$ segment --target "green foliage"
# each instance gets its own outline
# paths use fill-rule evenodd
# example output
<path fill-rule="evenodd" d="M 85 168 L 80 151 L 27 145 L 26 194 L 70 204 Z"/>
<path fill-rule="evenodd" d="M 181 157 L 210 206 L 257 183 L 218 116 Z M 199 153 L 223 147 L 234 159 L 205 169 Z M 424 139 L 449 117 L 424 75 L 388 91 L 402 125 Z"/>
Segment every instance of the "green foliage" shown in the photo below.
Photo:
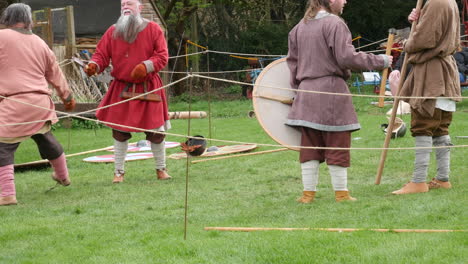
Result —
<path fill-rule="evenodd" d="M 411 26 L 410 25 L 407 18 L 412 9 L 416 6 L 416 1 L 396 0 L 391 1 L 377 0 L 368 0 L 366 1 L 349 1 L 344 10 L 343 17 L 354 36 L 360 35 L 365 38 L 376 41 L 387 37 L 389 28 L 395 28 L 399 29 Z"/>
<path fill-rule="evenodd" d="M 178 103 L 182 102 L 184 103 L 188 103 L 190 102 L 195 103 L 203 99 L 202 98 L 201 96 L 195 96 L 197 95 L 189 96 L 191 95 L 187 92 L 178 96 L 174 96 L 170 98 L 170 104 L 174 103 Z"/>
<path fill-rule="evenodd" d="M 242 87 L 239 85 L 232 85 L 230 86 L 229 86 L 225 89 L 226 93 L 231 94 L 241 94 L 242 92 Z"/>
<path fill-rule="evenodd" d="M 71 122 L 71 128 L 74 129 L 95 129 L 104 127 L 104 125 L 95 121 L 86 120 L 78 118 L 71 118 L 70 120 L 68 119 L 62 119 L 57 123 L 52 126 L 52 129 L 55 130 L 61 128 L 66 128 L 70 127 L 69 122 Z"/>

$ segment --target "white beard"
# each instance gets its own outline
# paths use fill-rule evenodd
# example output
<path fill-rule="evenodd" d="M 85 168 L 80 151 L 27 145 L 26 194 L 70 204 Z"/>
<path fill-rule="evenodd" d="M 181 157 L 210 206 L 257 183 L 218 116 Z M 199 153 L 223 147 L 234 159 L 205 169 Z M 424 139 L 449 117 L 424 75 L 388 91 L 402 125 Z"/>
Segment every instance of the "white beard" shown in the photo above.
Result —
<path fill-rule="evenodd" d="M 128 43 L 132 43 L 136 40 L 138 33 L 144 29 L 144 21 L 140 14 L 135 15 L 131 14 L 132 15 L 121 15 L 116 24 L 115 25 L 115 29 L 112 36 L 116 39 L 121 39 Z"/>

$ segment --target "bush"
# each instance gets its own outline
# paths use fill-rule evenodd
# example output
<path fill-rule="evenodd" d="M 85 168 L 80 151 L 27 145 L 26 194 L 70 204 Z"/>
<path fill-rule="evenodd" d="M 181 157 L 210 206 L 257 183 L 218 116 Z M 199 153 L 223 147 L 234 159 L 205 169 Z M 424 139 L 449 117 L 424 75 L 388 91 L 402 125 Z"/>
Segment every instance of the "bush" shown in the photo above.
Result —
<path fill-rule="evenodd" d="M 225 88 L 225 92 L 228 94 L 241 94 L 242 92 L 242 87 L 239 85 L 231 85 L 233 86 L 229 86 Z"/>

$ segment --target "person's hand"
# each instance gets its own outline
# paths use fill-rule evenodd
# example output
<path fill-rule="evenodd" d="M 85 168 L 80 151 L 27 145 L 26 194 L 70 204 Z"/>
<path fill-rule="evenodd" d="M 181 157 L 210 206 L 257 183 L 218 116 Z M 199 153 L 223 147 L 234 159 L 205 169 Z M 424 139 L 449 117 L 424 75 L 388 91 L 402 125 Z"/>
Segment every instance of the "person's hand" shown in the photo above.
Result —
<path fill-rule="evenodd" d="M 134 67 L 134 68 L 131 73 L 131 78 L 134 80 L 140 80 L 147 76 L 147 70 L 145 64 L 141 63 Z"/>
<path fill-rule="evenodd" d="M 397 95 L 397 92 L 400 78 L 401 74 L 399 70 L 395 70 L 391 72 L 388 79 L 389 79 L 389 82 L 392 95 Z"/>
<path fill-rule="evenodd" d="M 391 67 L 393 62 L 393 56 L 387 55 L 387 56 L 389 63 L 389 67 Z"/>
<path fill-rule="evenodd" d="M 76 103 L 75 99 L 70 96 L 70 99 L 66 100 L 63 100 L 64 108 L 66 112 L 70 112 L 74 110 L 76 105 Z"/>
<path fill-rule="evenodd" d="M 97 71 L 97 64 L 93 63 L 88 63 L 84 68 L 84 72 L 86 73 L 88 77 L 95 75 Z"/>
<path fill-rule="evenodd" d="M 411 23 L 418 20 L 420 15 L 420 10 L 415 9 L 414 8 L 408 17 L 408 21 Z"/>
<path fill-rule="evenodd" d="M 186 152 L 189 153 L 190 153 L 203 146 L 201 145 L 194 145 L 190 146 L 185 143 L 181 143 L 181 149 Z"/>

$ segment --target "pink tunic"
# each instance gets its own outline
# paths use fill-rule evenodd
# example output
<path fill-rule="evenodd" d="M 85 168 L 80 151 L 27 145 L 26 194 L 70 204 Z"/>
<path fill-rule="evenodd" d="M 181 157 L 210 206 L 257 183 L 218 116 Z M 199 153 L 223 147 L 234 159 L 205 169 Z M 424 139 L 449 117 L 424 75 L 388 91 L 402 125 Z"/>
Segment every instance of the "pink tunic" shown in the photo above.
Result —
<path fill-rule="evenodd" d="M 42 109 L 32 106 L 13 101 L 15 100 L 52 110 L 56 109 L 55 108 L 50 96 L 52 92 L 48 85 L 49 82 L 56 90 L 59 97 L 65 100 L 70 94 L 69 87 L 59 67 L 54 54 L 49 48 L 45 42 L 37 36 L 25 30 L 4 29 L 0 31 L 0 95 L 9 98 L 5 99 L 0 98 L 0 138 L 11 138 L 29 136 L 34 134 L 43 127 L 46 121 L 29 124 L 15 125 L 11 126 L 6 124 L 12 124 L 42 120 L 51 120 L 53 124 L 58 121 L 55 112 Z"/>
<path fill-rule="evenodd" d="M 156 89 L 162 86 L 162 82 L 157 72 L 164 68 L 168 61 L 168 55 L 167 44 L 161 29 L 155 22 L 149 22 L 147 26 L 139 33 L 136 40 L 130 44 L 120 39 L 114 39 L 113 34 L 115 27 L 111 26 L 106 32 L 98 44 L 96 52 L 92 57 L 92 61 L 98 65 L 101 72 L 112 62 L 113 69 L 111 74 L 114 78 L 108 91 L 99 106 L 106 106 L 124 100 L 119 96 L 128 83 L 134 82 L 130 76 L 131 72 L 135 66 L 146 61 L 151 61 L 154 67 L 154 72 L 149 73 L 145 79 L 149 91 Z M 155 129 L 163 126 L 168 119 L 168 111 L 165 90 L 162 89 L 154 93 L 161 95 L 162 102 L 153 102 L 137 100 L 132 100 L 128 102 L 97 111 L 96 115 L 99 120 L 119 124 L 126 126 L 135 127 L 146 129 Z M 122 131 L 131 132 L 140 132 L 134 129 L 108 124 L 109 127 Z M 136 92 L 143 92 L 143 86 L 141 83 L 136 86 Z"/>

